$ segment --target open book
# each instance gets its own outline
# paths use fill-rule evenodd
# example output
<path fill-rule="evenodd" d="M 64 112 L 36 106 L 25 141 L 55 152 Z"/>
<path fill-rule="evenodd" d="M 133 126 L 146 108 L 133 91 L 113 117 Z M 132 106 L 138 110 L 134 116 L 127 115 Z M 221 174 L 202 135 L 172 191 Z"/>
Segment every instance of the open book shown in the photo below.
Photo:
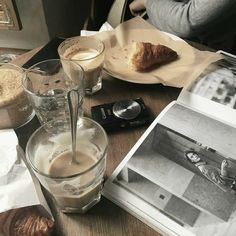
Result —
<path fill-rule="evenodd" d="M 225 55 L 225 59 L 213 64 L 193 83 L 183 89 L 177 100 L 168 105 L 154 121 L 105 183 L 103 195 L 134 215 L 150 226 L 164 235 L 179 235 L 220 236 L 224 235 L 231 236 L 236 235 L 236 57 L 220 51 Z"/>

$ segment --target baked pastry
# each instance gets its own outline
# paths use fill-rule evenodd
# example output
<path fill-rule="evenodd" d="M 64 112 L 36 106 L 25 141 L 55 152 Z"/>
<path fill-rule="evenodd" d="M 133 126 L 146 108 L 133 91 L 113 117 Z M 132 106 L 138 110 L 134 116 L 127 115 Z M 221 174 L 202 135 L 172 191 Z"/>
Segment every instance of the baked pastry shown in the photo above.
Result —
<path fill-rule="evenodd" d="M 144 71 L 152 68 L 154 65 L 167 63 L 172 61 L 178 58 L 178 54 L 175 51 L 168 47 L 160 44 L 156 45 L 152 44 L 148 42 L 133 42 L 132 45 L 131 52 L 130 52 L 128 64 L 130 65 L 133 70 L 140 71 Z"/>
<path fill-rule="evenodd" d="M 53 220 L 42 215 L 38 208 L 35 206 L 30 206 L 32 207 L 28 207 L 10 210 L 6 212 L 0 214 L 0 235 L 9 236 L 52 236 L 54 233 L 54 222 Z"/>

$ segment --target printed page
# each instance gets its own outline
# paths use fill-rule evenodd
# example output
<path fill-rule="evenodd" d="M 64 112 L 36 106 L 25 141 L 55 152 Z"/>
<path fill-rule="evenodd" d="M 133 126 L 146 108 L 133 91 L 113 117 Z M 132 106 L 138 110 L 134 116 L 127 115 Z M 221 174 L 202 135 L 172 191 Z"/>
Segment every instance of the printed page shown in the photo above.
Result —
<path fill-rule="evenodd" d="M 117 168 L 105 184 L 103 195 L 110 199 L 164 235 L 197 235 L 220 236 L 224 235 L 231 236 L 235 235 L 236 229 L 236 161 L 236 129 L 226 124 L 172 101 L 154 121 Z"/>
<path fill-rule="evenodd" d="M 198 79 L 182 90 L 182 91 L 178 99 L 178 102 L 185 105 L 190 107 L 200 112 L 205 113 L 222 121 L 233 126 L 236 126 L 236 56 L 226 53 L 220 50 L 219 53 L 223 53 L 225 59 L 221 60 L 214 64 L 210 66 L 202 73 Z"/>

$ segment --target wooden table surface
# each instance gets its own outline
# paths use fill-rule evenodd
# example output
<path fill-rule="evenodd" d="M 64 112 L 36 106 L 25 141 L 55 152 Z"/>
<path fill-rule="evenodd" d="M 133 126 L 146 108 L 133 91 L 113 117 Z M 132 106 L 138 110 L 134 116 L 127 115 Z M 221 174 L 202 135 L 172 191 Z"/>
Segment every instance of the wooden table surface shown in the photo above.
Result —
<path fill-rule="evenodd" d="M 57 228 L 57 235 L 74 236 L 137 236 L 141 235 L 150 236 L 158 236 L 161 235 L 145 224 L 113 203 L 103 197 L 101 201 L 84 215 L 76 214 L 64 214 L 59 211 L 50 197 L 46 192 L 45 195 L 54 216 Z M 180 91 L 180 89 L 165 86 L 158 84 L 146 85 L 130 83 L 113 78 L 109 76 L 105 76 L 103 80 L 103 89 L 94 95 L 85 97 L 84 106 L 85 116 L 90 117 L 91 115 L 90 110 L 91 106 L 117 101 L 123 99 L 130 99 L 140 97 L 143 99 L 154 119 L 166 106 L 166 105 L 177 98 Z M 105 177 L 106 178 L 110 176 L 114 170 L 147 128 L 147 126 L 126 130 L 112 133 L 108 133 L 109 143 L 107 159 L 107 165 Z M 30 123 L 16 130 L 20 144 L 24 149 L 30 135 L 39 125 L 37 118 L 35 117 Z M 35 49 L 17 58 L 14 63 L 21 65 L 31 57 L 38 49 Z"/>

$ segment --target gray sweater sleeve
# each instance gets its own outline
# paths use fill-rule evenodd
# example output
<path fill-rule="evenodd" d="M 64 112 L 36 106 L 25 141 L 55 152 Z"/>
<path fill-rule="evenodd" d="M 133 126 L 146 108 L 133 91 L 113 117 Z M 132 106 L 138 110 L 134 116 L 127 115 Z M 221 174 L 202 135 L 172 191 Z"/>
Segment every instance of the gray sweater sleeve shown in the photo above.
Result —
<path fill-rule="evenodd" d="M 197 36 L 203 32 L 205 32 L 223 19 L 230 16 L 236 7 L 236 0 L 147 0 L 147 13 L 151 22 L 159 29 L 176 35 L 185 38 L 192 38 Z"/>

